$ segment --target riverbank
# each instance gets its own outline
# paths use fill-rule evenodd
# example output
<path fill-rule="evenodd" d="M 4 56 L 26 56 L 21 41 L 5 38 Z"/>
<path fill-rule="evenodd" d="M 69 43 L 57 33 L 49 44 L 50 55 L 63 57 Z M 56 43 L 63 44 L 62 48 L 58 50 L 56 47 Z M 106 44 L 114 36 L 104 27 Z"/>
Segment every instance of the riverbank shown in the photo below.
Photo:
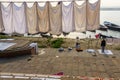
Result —
<path fill-rule="evenodd" d="M 99 48 L 100 50 L 100 45 L 101 39 L 81 39 L 79 40 L 81 47 L 83 50 L 82 52 L 77 52 L 75 49 L 75 44 L 76 40 L 75 39 L 71 39 L 65 38 L 62 40 L 64 41 L 62 45 L 60 46 L 64 48 L 64 51 L 59 53 L 58 48 L 52 48 L 50 47 L 48 42 L 49 40 L 49 38 L 34 38 L 18 37 L 14 37 L 14 39 L 20 40 L 18 39 L 27 40 L 32 42 L 36 42 L 38 43 L 38 47 L 40 47 L 44 45 L 46 45 L 45 48 L 39 48 L 38 53 L 37 55 L 32 55 L 17 57 L 12 58 L 0 59 L 0 73 L 10 73 L 35 74 L 48 75 L 52 75 L 61 72 L 63 73 L 61 80 L 70 80 L 70 79 L 74 80 L 78 80 L 80 78 L 72 78 L 75 77 L 85 76 L 87 77 L 106 78 L 111 78 L 120 79 L 120 64 L 119 66 L 120 58 L 120 52 L 119 48 L 120 44 L 109 39 L 106 48 L 108 50 L 112 50 L 110 51 L 114 54 L 112 55 L 100 54 L 98 50 Z M 94 49 L 95 51 L 95 53 L 90 53 L 85 50 L 87 49 Z M 70 47 L 73 49 L 69 51 L 68 48 L 68 47 Z M 57 38 L 52 38 L 51 41 L 56 39 Z"/>
<path fill-rule="evenodd" d="M 65 48 L 65 51 L 61 52 L 58 51 L 58 49 L 50 48 L 39 48 L 39 52 L 38 55 L 17 57 L 5 59 L 0 59 L 0 73 L 14 73 L 31 74 L 35 74 L 48 75 L 52 75 L 61 72 L 64 74 L 62 76 L 67 78 L 65 79 L 60 79 L 63 80 L 70 80 L 70 78 L 71 78 L 73 80 L 80 80 L 78 79 L 73 79 L 73 76 L 79 77 L 82 76 L 90 77 L 103 78 L 109 78 L 120 79 L 120 63 L 119 65 L 120 57 L 120 51 L 111 50 L 113 54 L 114 55 L 110 55 L 98 54 L 100 53 L 96 50 L 95 49 L 96 55 L 93 54 L 95 53 L 88 53 L 88 52 L 84 50 L 83 52 L 77 52 L 74 48 L 70 51 L 67 50 L 67 48 Z M 71 76 L 68 79 L 67 76 Z"/>

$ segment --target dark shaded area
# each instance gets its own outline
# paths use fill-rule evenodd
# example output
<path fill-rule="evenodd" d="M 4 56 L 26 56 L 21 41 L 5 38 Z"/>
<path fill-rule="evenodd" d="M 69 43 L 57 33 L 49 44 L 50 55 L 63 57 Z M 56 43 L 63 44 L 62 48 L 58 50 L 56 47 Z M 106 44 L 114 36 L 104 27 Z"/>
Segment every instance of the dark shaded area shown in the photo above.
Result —
<path fill-rule="evenodd" d="M 108 28 L 106 26 L 100 25 L 100 28 L 97 30 L 107 31 Z"/>

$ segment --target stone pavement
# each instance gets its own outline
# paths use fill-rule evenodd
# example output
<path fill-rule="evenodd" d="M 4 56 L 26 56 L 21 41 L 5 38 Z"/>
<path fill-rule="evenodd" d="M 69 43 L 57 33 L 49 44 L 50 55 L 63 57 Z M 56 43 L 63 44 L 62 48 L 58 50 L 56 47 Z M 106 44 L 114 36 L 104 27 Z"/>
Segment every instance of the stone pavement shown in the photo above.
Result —
<path fill-rule="evenodd" d="M 30 56 L 29 55 L 27 56 L 17 57 L 5 59 L 0 59 L 0 73 L 4 72 L 11 73 L 23 73 L 34 74 L 51 75 L 59 72 L 63 72 L 65 76 L 81 76 L 96 77 L 107 78 L 111 78 L 120 79 L 120 51 L 112 51 L 114 55 L 108 55 L 98 54 L 97 50 L 96 52 L 96 56 L 95 57 L 94 53 L 89 53 L 85 51 L 81 52 L 76 52 L 74 48 L 72 51 L 68 51 L 66 48 L 64 52 L 58 52 L 58 50 L 57 49 L 49 48 L 43 48 L 39 49 L 39 53 L 38 55 Z M 42 54 L 41 52 L 42 50 Z"/>

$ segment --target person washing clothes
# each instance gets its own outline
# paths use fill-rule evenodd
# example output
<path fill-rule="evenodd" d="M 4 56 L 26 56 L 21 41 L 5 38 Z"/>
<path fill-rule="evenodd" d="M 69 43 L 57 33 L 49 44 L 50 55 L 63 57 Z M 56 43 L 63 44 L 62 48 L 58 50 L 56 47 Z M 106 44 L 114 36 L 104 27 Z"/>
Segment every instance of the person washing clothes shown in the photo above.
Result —
<path fill-rule="evenodd" d="M 76 44 L 75 48 L 76 46 L 76 51 L 79 51 L 77 52 L 81 51 L 81 49 L 79 41 L 79 37 L 76 37 Z"/>

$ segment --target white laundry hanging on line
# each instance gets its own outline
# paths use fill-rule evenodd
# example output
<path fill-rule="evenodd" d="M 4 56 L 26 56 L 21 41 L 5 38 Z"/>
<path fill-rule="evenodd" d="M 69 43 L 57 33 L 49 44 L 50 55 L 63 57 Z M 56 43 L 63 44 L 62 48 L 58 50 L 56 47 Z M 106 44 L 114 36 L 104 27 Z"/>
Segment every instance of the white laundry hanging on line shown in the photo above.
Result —
<path fill-rule="evenodd" d="M 61 11 L 62 6 L 61 2 L 59 3 L 55 6 L 52 6 L 50 2 L 49 5 L 49 11 L 50 25 L 50 33 L 56 35 L 60 35 L 62 32 L 62 9 Z"/>
<path fill-rule="evenodd" d="M 26 7 L 26 19 L 27 25 L 28 33 L 33 34 L 37 33 L 38 31 L 36 30 L 38 30 L 37 26 L 38 28 L 37 23 L 37 8 L 36 10 L 37 3 L 34 3 L 32 7 L 28 7 L 28 5 L 24 6 Z"/>
<path fill-rule="evenodd" d="M 86 31 L 86 2 L 85 1 L 80 5 L 78 5 L 75 1 L 74 4 L 74 14 L 75 18 L 74 16 L 75 22 L 75 31 L 82 32 Z"/>
<path fill-rule="evenodd" d="M 38 20 L 39 32 L 45 33 L 49 31 L 49 15 L 48 10 L 49 6 L 48 8 L 49 5 L 47 1 L 44 6 L 40 6 L 38 2 L 37 8 L 38 16 Z"/>
<path fill-rule="evenodd" d="M 75 27 L 74 29 L 74 22 L 73 9 L 73 2 L 68 3 L 68 5 L 66 5 L 64 4 L 68 2 L 62 2 L 62 31 L 66 33 L 68 33 L 74 31 Z"/>
<path fill-rule="evenodd" d="M 4 29 L 3 24 L 2 13 L 1 6 L 1 2 L 0 4 L 0 31 L 1 33 Z"/>
<path fill-rule="evenodd" d="M 26 21 L 25 12 L 25 6 L 24 8 L 25 4 L 24 6 L 25 3 L 22 3 L 22 4 L 19 8 L 14 2 L 13 7 L 13 29 L 15 33 L 23 34 L 27 33 Z"/>
<path fill-rule="evenodd" d="M 12 20 L 13 16 L 12 9 L 12 3 L 10 3 L 6 8 L 2 3 L 1 5 L 2 15 L 3 23 L 5 30 L 3 32 L 7 34 L 12 34 L 13 32 L 13 27 Z"/>
<path fill-rule="evenodd" d="M 99 28 L 100 26 L 99 27 L 100 23 L 100 0 L 99 0 L 94 3 L 89 3 L 91 2 L 87 1 L 87 30 L 95 30 Z"/>

